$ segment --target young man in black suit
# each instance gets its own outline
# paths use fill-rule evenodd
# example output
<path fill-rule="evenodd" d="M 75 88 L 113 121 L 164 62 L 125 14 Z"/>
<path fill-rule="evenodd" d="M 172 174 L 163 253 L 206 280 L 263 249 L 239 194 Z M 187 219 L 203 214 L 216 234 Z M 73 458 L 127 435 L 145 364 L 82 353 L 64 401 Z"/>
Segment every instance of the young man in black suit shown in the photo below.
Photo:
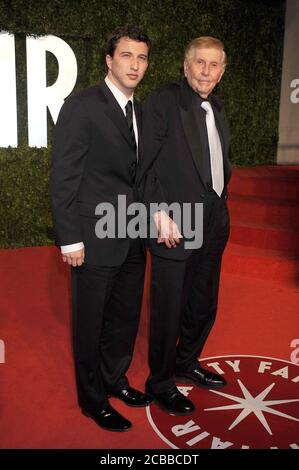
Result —
<path fill-rule="evenodd" d="M 195 203 L 203 203 L 203 226 L 197 221 L 195 232 L 197 236 L 203 228 L 203 245 L 186 248 L 186 233 L 182 232 L 175 217 L 170 218 L 165 210 L 157 211 L 153 216 L 157 227 L 158 239 L 149 239 L 152 262 L 151 296 L 150 361 L 150 375 L 147 381 L 147 390 L 165 410 L 174 414 L 190 414 L 194 409 L 193 403 L 181 394 L 175 385 L 175 376 L 188 380 L 197 385 L 210 387 L 225 386 L 225 378 L 199 367 L 198 359 L 215 319 L 217 306 L 220 271 L 222 255 L 229 236 L 229 218 L 227 206 L 227 185 L 232 171 L 228 157 L 229 134 L 222 101 L 211 92 L 220 81 L 225 70 L 226 58 L 223 45 L 217 38 L 201 37 L 193 40 L 186 49 L 184 64 L 185 79 L 179 83 L 170 85 L 151 95 L 144 106 L 143 121 L 143 142 L 144 154 L 141 168 L 137 179 L 147 204 L 165 202 L 169 205 L 175 202 L 183 209 L 183 203 L 189 203 L 192 209 L 190 218 L 196 222 Z"/>
<path fill-rule="evenodd" d="M 131 387 L 125 374 L 131 362 L 139 320 L 143 289 L 145 262 L 145 251 L 140 238 L 134 239 L 124 236 L 112 238 L 101 238 L 101 234 L 96 233 L 96 225 L 99 218 L 94 211 L 99 203 L 109 203 L 117 212 L 119 195 L 125 196 L 127 205 L 138 200 L 135 181 L 136 169 L 140 162 L 140 143 L 141 117 L 139 104 L 133 97 L 134 91 L 146 72 L 151 45 L 148 36 L 136 27 L 125 27 L 114 31 L 107 42 L 105 54 L 107 76 L 100 84 L 77 93 L 66 100 L 60 112 L 54 133 L 53 154 L 50 181 L 50 190 L 56 240 L 61 249 L 63 261 L 67 262 L 72 268 L 74 352 L 78 399 L 83 414 L 94 419 L 99 426 L 112 431 L 126 431 L 131 427 L 131 423 L 110 406 L 108 396 L 116 396 L 130 406 L 145 406 L 152 401 L 149 396 Z"/>

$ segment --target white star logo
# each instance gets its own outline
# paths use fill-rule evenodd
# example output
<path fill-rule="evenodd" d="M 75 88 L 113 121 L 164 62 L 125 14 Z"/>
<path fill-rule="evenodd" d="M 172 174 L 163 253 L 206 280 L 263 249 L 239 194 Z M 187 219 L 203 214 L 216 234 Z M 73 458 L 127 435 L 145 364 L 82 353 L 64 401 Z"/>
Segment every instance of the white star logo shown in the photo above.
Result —
<path fill-rule="evenodd" d="M 286 414 L 271 408 L 271 406 L 286 403 L 297 402 L 299 399 L 277 400 L 272 400 L 264 401 L 264 399 L 276 384 L 274 382 L 254 398 L 242 382 L 238 380 L 239 385 L 243 393 L 243 397 L 236 396 L 213 390 L 209 391 L 227 398 L 237 403 L 237 404 L 208 408 L 203 411 L 242 409 L 241 412 L 230 426 L 229 431 L 235 427 L 249 415 L 253 412 L 258 419 L 271 436 L 272 432 L 266 419 L 263 413 L 264 412 L 270 413 L 279 416 L 295 421 L 299 422 L 299 419 Z"/>

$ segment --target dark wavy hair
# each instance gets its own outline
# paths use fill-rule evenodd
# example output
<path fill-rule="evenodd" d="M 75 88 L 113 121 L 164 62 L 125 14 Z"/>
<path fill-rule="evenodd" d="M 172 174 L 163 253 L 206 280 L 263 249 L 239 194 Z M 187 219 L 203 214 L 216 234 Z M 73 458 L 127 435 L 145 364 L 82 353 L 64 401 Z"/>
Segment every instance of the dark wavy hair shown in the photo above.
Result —
<path fill-rule="evenodd" d="M 104 59 L 108 55 L 113 56 L 116 48 L 119 41 L 122 37 L 126 37 L 133 40 L 145 43 L 148 47 L 148 57 L 149 57 L 152 45 L 151 41 L 146 33 L 136 26 L 129 25 L 129 26 L 120 27 L 114 30 L 110 35 L 107 40 L 104 52 Z"/>

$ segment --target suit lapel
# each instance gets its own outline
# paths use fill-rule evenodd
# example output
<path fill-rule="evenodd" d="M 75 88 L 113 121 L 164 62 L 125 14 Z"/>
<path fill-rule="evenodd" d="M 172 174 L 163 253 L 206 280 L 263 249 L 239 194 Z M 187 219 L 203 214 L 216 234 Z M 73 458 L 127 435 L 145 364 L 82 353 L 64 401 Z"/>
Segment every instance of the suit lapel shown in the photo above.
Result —
<path fill-rule="evenodd" d="M 203 184 L 206 188 L 205 178 L 201 177 L 205 174 L 205 168 L 203 159 L 201 153 L 201 148 L 202 148 L 196 117 L 195 118 L 193 107 L 191 106 L 192 102 L 192 96 L 190 92 L 189 85 L 184 81 L 182 81 L 180 89 L 180 99 L 179 108 L 181 120 L 188 145 L 190 149 L 193 160 Z"/>
<path fill-rule="evenodd" d="M 136 118 L 138 135 L 138 163 L 140 163 L 142 155 L 141 149 L 142 139 L 141 135 L 142 133 L 142 124 L 141 107 L 140 103 L 136 100 L 134 98 L 134 109 Z"/>
<path fill-rule="evenodd" d="M 214 115 L 216 125 L 221 142 L 222 145 L 223 155 L 226 155 L 227 148 L 227 144 L 226 140 L 225 135 L 224 123 L 220 113 L 219 105 L 215 105 L 215 101 L 212 97 L 211 99 L 211 103 Z"/>
<path fill-rule="evenodd" d="M 201 143 L 196 120 L 192 106 L 187 111 L 180 107 L 180 111 L 181 119 L 184 131 L 192 156 L 193 160 L 198 172 L 203 184 L 205 185 L 204 179 L 202 179 L 202 175 L 204 175 L 205 171 L 203 159 L 201 157 Z"/>
<path fill-rule="evenodd" d="M 105 113 L 107 116 L 118 129 L 129 144 L 133 148 L 132 138 L 130 134 L 129 128 L 122 110 L 112 93 L 104 81 L 100 85 L 101 90 L 104 94 L 107 101 L 107 105 L 105 111 Z"/>
<path fill-rule="evenodd" d="M 215 97 L 211 96 L 211 102 L 214 114 L 216 125 L 220 138 L 222 146 L 223 152 L 224 175 L 225 179 L 225 184 L 227 184 L 231 174 L 231 165 L 228 156 L 229 136 L 227 127 L 222 114 L 221 115 L 222 107 L 216 102 Z"/>

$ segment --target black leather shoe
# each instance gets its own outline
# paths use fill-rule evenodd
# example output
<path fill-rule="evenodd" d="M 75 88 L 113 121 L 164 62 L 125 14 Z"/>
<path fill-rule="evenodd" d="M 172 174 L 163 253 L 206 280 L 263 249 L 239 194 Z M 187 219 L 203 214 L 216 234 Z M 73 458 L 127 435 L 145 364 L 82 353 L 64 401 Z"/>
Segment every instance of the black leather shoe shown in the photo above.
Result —
<path fill-rule="evenodd" d="M 123 389 L 122 390 L 110 393 L 109 396 L 117 397 L 127 404 L 128 406 L 139 407 L 144 407 L 148 405 L 152 402 L 152 397 L 135 389 L 131 387 L 127 387 Z"/>
<path fill-rule="evenodd" d="M 221 376 L 198 366 L 196 366 L 193 370 L 187 371 L 176 371 L 176 379 L 184 379 L 185 382 L 192 383 L 199 386 L 203 386 L 211 388 L 223 387 L 227 384 L 226 380 Z"/>
<path fill-rule="evenodd" d="M 126 419 L 114 409 L 109 405 L 106 408 L 100 411 L 92 411 L 82 408 L 82 412 L 85 416 L 93 419 L 98 425 L 104 429 L 111 431 L 122 432 L 126 431 L 130 429 L 132 425 L 132 423 Z"/>
<path fill-rule="evenodd" d="M 155 401 L 161 408 L 167 412 L 172 415 L 188 415 L 192 413 L 195 409 L 193 403 L 188 399 L 178 390 L 176 386 L 175 386 L 168 390 L 164 392 L 159 393 L 153 392 L 148 385 L 145 390 L 153 397 Z"/>

